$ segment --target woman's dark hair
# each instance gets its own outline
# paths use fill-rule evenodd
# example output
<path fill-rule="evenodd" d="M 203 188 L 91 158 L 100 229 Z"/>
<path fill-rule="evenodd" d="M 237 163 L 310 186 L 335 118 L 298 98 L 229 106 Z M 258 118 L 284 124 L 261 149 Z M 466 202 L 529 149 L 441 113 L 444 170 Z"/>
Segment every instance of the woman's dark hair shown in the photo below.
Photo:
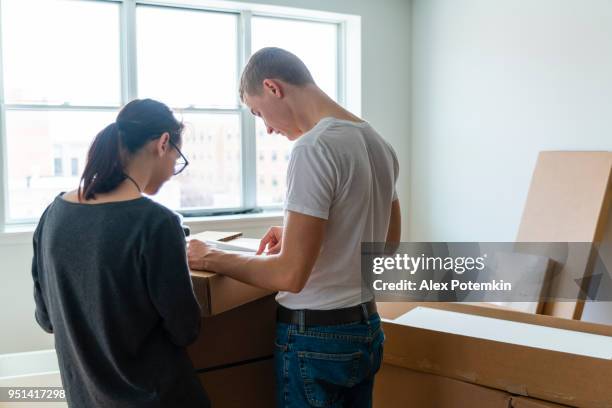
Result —
<path fill-rule="evenodd" d="M 169 132 L 171 142 L 179 144 L 184 125 L 176 119 L 170 109 L 163 103 L 150 99 L 136 99 L 125 105 L 119 112 L 115 122 L 109 125 L 97 134 L 88 151 L 87 161 L 78 190 L 79 200 L 83 197 L 87 200 L 95 198 L 96 194 L 109 192 L 115 189 L 126 177 L 124 170 L 124 152 L 128 154 L 134 154 L 150 141 L 160 137 L 165 132 Z"/>

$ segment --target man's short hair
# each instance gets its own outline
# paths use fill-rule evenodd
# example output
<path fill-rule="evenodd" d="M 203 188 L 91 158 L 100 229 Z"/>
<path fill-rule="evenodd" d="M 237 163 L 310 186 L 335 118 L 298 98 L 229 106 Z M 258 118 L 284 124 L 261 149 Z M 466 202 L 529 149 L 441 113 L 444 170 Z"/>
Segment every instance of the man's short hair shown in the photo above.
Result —
<path fill-rule="evenodd" d="M 263 87 L 262 82 L 266 79 L 276 79 L 297 86 L 302 86 L 315 83 L 311 74 L 307 67 L 297 56 L 290 52 L 280 48 L 272 47 L 267 47 L 261 49 L 251 56 L 242 74 L 240 84 L 239 91 L 241 100 L 244 101 L 245 94 L 253 95 L 257 95 L 261 94 Z"/>

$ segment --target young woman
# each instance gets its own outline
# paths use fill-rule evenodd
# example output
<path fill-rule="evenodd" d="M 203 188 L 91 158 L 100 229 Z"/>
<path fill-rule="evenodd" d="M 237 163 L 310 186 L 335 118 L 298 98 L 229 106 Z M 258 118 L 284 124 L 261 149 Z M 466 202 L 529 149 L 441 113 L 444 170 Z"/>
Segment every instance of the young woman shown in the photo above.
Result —
<path fill-rule="evenodd" d="M 155 194 L 165 182 L 188 164 L 180 150 L 183 126 L 165 104 L 149 99 L 131 101 L 119 113 L 116 120 L 97 135 L 88 153 L 87 163 L 78 189 L 58 196 L 43 214 L 34 235 L 34 255 L 32 269 L 37 322 L 46 331 L 54 334 L 62 381 L 70 407 L 206 407 L 210 405 L 206 394 L 199 382 L 185 347 L 196 339 L 200 328 L 200 310 L 194 295 L 186 259 L 185 237 L 178 218 L 173 212 L 143 196 Z"/>

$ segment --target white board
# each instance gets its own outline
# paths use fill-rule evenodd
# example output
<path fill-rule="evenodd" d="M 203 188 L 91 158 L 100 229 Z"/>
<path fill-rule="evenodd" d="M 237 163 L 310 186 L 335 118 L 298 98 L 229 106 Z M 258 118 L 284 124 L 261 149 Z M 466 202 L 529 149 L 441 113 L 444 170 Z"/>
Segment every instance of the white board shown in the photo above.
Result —
<path fill-rule="evenodd" d="M 549 350 L 591 357 L 603 359 L 612 359 L 612 337 L 530 324 L 469 314 L 423 307 L 417 307 L 392 321 L 398 324 L 447 333 Z"/>
<path fill-rule="evenodd" d="M 206 243 L 220 250 L 235 252 L 249 253 L 253 253 L 257 252 L 260 243 L 260 239 L 244 238 L 239 238 L 227 242 L 217 241 L 211 241 L 207 240 Z"/>

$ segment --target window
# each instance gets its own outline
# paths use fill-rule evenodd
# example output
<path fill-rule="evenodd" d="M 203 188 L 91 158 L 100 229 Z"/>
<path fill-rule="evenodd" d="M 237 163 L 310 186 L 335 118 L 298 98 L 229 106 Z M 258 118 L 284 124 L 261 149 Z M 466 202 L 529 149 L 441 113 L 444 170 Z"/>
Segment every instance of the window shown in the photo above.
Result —
<path fill-rule="evenodd" d="M 54 176 L 59 177 L 63 175 L 63 165 L 61 157 L 54 159 Z"/>
<path fill-rule="evenodd" d="M 237 92 L 237 30 L 238 18 L 237 14 L 175 9 L 165 7 L 137 6 L 136 24 L 138 79 L 138 95 L 157 99 L 175 108 L 198 107 L 202 108 L 219 107 L 237 108 L 238 101 Z"/>
<path fill-rule="evenodd" d="M 63 175 L 62 149 L 62 145 L 55 145 L 54 148 L 54 157 L 53 161 L 54 161 L 53 165 L 54 165 L 53 175 L 57 177 L 59 177 Z"/>
<path fill-rule="evenodd" d="M 8 179 L 8 208 L 9 220 L 32 220 L 37 218 L 58 193 L 76 188 L 81 177 L 69 175 L 64 171 L 64 158 L 69 151 L 80 157 L 85 158 L 89 144 L 98 131 L 115 119 L 116 112 L 79 111 L 75 109 L 53 110 L 54 111 L 21 109 L 7 109 L 5 113 L 6 120 Z"/>
<path fill-rule="evenodd" d="M 316 83 L 331 97 L 338 101 L 338 24 L 333 24 L 264 17 L 253 17 L 252 22 L 252 48 L 254 52 L 264 47 L 273 46 L 286 49 L 297 55 L 308 67 Z M 271 180 L 266 186 L 257 190 L 257 204 L 264 206 L 278 205 L 283 203 L 286 186 L 284 177 L 289 160 L 292 143 L 282 136 L 275 134 L 268 135 L 262 121 L 258 119 L 256 134 L 256 141 L 260 159 L 257 164 L 257 172 L 258 176 Z M 311 44 L 318 44 L 314 48 Z M 279 156 L 283 159 L 278 160 Z"/>
<path fill-rule="evenodd" d="M 237 92 L 238 45 L 237 40 L 238 14 L 213 12 L 152 6 L 136 6 L 138 85 L 138 96 L 157 99 L 172 106 L 186 126 L 184 145 L 182 150 L 190 160 L 191 171 L 169 180 L 155 199 L 172 208 L 186 210 L 241 207 L 241 155 L 240 110 Z M 213 153 L 208 160 L 202 160 L 207 152 Z"/>
<path fill-rule="evenodd" d="M 4 90 L 6 104 L 86 105 L 115 106 L 121 104 L 119 21 L 120 5 L 107 2 L 53 0 L 49 1 L 31 0 L 2 0 L 2 23 Z"/>
<path fill-rule="evenodd" d="M 227 2 L 227 9 L 216 10 L 207 6 L 207 0 L 183 6 L 179 0 L 169 0 L 164 6 L 143 0 L 0 0 L 0 92 L 0 160 L 0 174 L 5 181 L 0 192 L 0 223 L 33 222 L 59 192 L 77 188 L 89 146 L 97 133 L 114 120 L 120 107 L 132 99 L 150 97 L 168 104 L 185 124 L 183 151 L 191 162 L 186 171 L 170 180 L 154 198 L 174 209 L 196 214 L 220 209 L 239 210 L 257 207 L 278 208 L 284 199 L 286 170 L 293 144 L 281 135 L 268 135 L 262 121 L 253 117 L 239 101 L 237 89 L 240 72 L 249 56 L 244 51 L 254 52 L 268 45 L 287 48 L 305 61 L 318 85 L 337 101 L 346 104 L 342 91 L 348 70 L 342 59 L 350 49 L 358 49 L 358 34 L 349 42 L 347 26 L 360 25 L 357 17 L 329 13 L 278 8 L 278 16 L 274 15 L 274 7 Z"/>
<path fill-rule="evenodd" d="M 4 188 L 7 199 L 6 215 L 9 220 L 36 219 L 59 192 L 76 188 L 79 178 L 65 171 L 66 155 L 73 151 L 84 157 L 91 140 L 101 128 L 112 121 L 121 102 L 119 19 L 120 8 L 118 4 L 106 2 L 43 1 L 25 0 L 2 0 L 0 4 L 2 17 L 2 62 L 4 101 L 3 117 L 5 133 L 7 184 Z"/>
<path fill-rule="evenodd" d="M 329 96 L 337 100 L 338 90 L 338 73 L 337 69 L 338 43 L 338 24 L 302 21 L 278 18 L 260 17 L 253 17 L 252 22 L 252 46 L 253 52 L 265 47 L 272 46 L 286 49 L 299 57 L 308 67 L 315 81 Z"/>
<path fill-rule="evenodd" d="M 72 158 L 71 161 L 71 176 L 77 176 L 79 175 L 78 158 Z"/>

